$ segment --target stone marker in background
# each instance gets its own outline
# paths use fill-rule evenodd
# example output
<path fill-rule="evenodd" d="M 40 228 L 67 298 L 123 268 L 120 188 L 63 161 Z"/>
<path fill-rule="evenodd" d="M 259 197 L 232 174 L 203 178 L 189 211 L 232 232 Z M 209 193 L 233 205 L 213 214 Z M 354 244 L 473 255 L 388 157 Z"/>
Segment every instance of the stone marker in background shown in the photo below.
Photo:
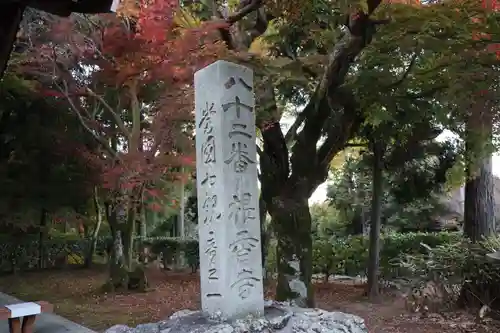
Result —
<path fill-rule="evenodd" d="M 248 68 L 225 61 L 217 61 L 196 73 L 194 78 L 195 88 L 196 130 L 196 150 L 199 244 L 202 309 L 211 315 L 219 315 L 225 318 L 238 318 L 251 314 L 256 316 L 263 315 L 264 307 L 259 213 L 255 117 L 254 108 L 253 73 Z"/>

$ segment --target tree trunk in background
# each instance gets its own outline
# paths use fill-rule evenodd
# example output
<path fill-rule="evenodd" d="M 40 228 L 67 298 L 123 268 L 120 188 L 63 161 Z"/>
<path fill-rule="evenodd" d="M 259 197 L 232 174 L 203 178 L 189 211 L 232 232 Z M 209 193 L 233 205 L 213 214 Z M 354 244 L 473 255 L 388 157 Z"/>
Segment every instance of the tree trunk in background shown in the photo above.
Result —
<path fill-rule="evenodd" d="M 136 210 L 134 206 L 128 210 L 126 221 L 122 224 L 120 229 L 122 232 L 122 239 L 123 247 L 125 262 L 125 266 L 129 271 L 133 269 L 133 264 L 134 242 L 134 234 L 136 222 Z"/>
<path fill-rule="evenodd" d="M 368 296 L 371 301 L 378 301 L 379 297 L 379 283 L 378 279 L 379 263 L 380 241 L 381 215 L 381 211 L 383 191 L 383 158 L 384 150 L 382 144 L 379 139 L 375 139 L 373 145 L 373 187 L 371 207 L 371 222 L 369 242 L 369 256 L 367 278 L 368 276 L 367 289 Z"/>
<path fill-rule="evenodd" d="M 96 188 L 94 188 L 93 195 L 93 199 L 96 217 L 96 224 L 91 236 L 90 241 L 89 248 L 85 263 L 85 267 L 89 268 L 92 264 L 94 255 L 97 245 L 98 236 L 102 222 L 102 216 L 103 210 L 98 196 L 98 192 Z"/>
<path fill-rule="evenodd" d="M 492 170 L 492 158 L 488 157 L 481 162 L 478 170 L 476 169 L 475 174 L 466 182 L 465 189 L 464 216 L 464 234 L 474 242 L 478 242 L 485 237 L 491 236 L 494 232 L 495 228 L 494 193 L 494 188 Z"/>
<path fill-rule="evenodd" d="M 492 136 L 492 126 L 491 111 L 487 103 L 480 101 L 474 101 L 469 118 L 467 119 L 466 146 L 466 152 L 469 159 L 466 172 L 467 178 L 465 189 L 464 216 L 464 234 L 474 242 L 480 241 L 483 237 L 487 237 L 493 234 L 495 227 L 494 194 L 494 190 L 492 170 L 492 160 L 491 156 L 492 150 L 491 144 Z"/>
<path fill-rule="evenodd" d="M 276 253 L 278 273 L 278 283 L 276 291 L 276 299 L 279 301 L 293 300 L 298 306 L 305 307 L 314 307 L 314 300 L 311 280 L 312 276 L 312 245 L 311 226 L 312 222 L 308 204 L 308 195 L 301 195 L 292 191 L 283 191 L 283 193 L 287 193 L 291 196 L 276 198 L 272 205 L 268 203 L 268 209 L 273 221 L 273 226 L 277 236 L 277 246 Z"/>
<path fill-rule="evenodd" d="M 466 171 L 467 177 L 465 188 L 464 219 L 464 234 L 475 243 L 480 241 L 484 238 L 494 234 L 495 228 L 494 192 L 491 154 L 493 150 L 491 145 L 493 126 L 490 106 L 482 100 L 474 101 L 471 110 L 466 126 L 466 151 L 468 159 L 468 163 Z M 500 281 L 479 272 L 472 277 L 463 277 L 468 280 L 463 285 L 458 302 L 461 307 L 479 307 L 487 304 L 495 312 L 500 309 Z"/>
<path fill-rule="evenodd" d="M 122 289 L 127 290 L 129 285 L 129 276 L 128 276 L 131 252 L 128 252 L 132 244 L 128 238 L 130 229 L 133 229 L 135 221 L 128 216 L 125 221 L 119 221 L 118 215 L 116 209 L 113 204 L 109 202 L 105 204 L 106 208 L 106 217 L 111 229 L 112 236 L 112 240 L 111 244 L 108 244 L 109 259 L 109 278 L 105 285 L 105 291 L 113 291 L 117 289 Z M 126 227 L 131 224 L 131 228 Z"/>
<path fill-rule="evenodd" d="M 140 226 L 140 234 L 142 242 L 144 242 L 146 237 L 147 237 L 147 226 L 146 211 L 145 204 L 143 203 L 141 203 Z"/>
<path fill-rule="evenodd" d="M 46 247 L 47 229 L 47 213 L 46 209 L 42 207 L 40 212 L 40 216 L 39 229 L 40 227 L 39 236 L 39 249 L 38 268 L 41 269 L 45 268 L 45 264 L 47 259 L 47 255 L 45 245 Z"/>
<path fill-rule="evenodd" d="M 349 234 L 354 235 L 362 235 L 364 231 L 364 227 L 363 210 L 362 208 L 363 204 L 362 202 L 363 198 L 359 198 L 360 194 L 358 193 L 361 191 L 356 191 L 356 186 L 353 179 L 353 173 L 350 168 L 348 173 L 347 171 L 345 175 L 349 187 L 348 191 L 349 195 L 354 196 L 354 204 L 348 209 L 354 213 L 354 215 L 351 220 L 348 229 Z"/>
<path fill-rule="evenodd" d="M 350 228 L 351 230 L 350 234 L 355 235 L 363 235 L 364 231 L 364 225 L 363 212 L 361 208 L 357 209 L 356 208 L 355 214 L 351 222 Z"/>

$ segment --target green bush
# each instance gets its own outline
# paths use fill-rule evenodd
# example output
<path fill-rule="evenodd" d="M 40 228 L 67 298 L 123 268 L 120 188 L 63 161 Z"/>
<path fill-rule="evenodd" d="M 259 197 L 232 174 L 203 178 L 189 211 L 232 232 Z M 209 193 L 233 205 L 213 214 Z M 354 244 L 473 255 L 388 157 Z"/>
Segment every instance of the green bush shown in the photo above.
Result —
<path fill-rule="evenodd" d="M 187 263 L 191 268 L 194 273 L 199 266 L 199 252 L 198 241 L 194 239 L 186 239 L 166 237 L 158 237 L 154 238 L 147 238 L 144 242 L 151 244 L 151 251 L 155 254 L 163 254 L 164 263 L 168 264 L 172 263 L 175 257 L 180 254 L 183 253 L 186 259 Z"/>
<path fill-rule="evenodd" d="M 17 270 L 30 270 L 37 267 L 40 255 L 39 240 L 39 236 L 35 235 L 32 237 L 14 238 L 6 235 L 0 235 L 0 272 L 11 272 Z M 83 258 L 87 257 L 90 249 L 91 239 L 83 238 L 73 235 L 62 235 L 52 235 L 44 241 L 44 249 L 46 260 L 45 267 L 57 267 L 63 265 L 75 263 L 78 264 L 81 260 L 68 261 L 67 259 L 76 258 Z M 182 253 L 186 258 L 187 263 L 194 271 L 199 267 L 198 241 L 191 239 L 184 239 L 165 237 L 154 237 L 143 239 L 136 237 L 135 239 L 136 245 L 141 240 L 150 245 L 154 254 L 163 254 L 165 263 L 171 263 L 174 257 Z M 104 257 L 112 244 L 112 237 L 98 237 L 95 253 Z"/>
<path fill-rule="evenodd" d="M 275 239 L 270 239 L 267 245 L 267 254 L 265 262 L 265 269 L 268 275 L 273 276 L 271 275 L 277 273 L 277 266 L 276 247 L 277 243 Z"/>
<path fill-rule="evenodd" d="M 454 245 L 462 240 L 461 233 L 456 233 L 444 232 L 440 233 L 389 233 L 381 236 L 380 273 L 382 278 L 388 279 L 400 276 L 407 276 L 416 274 L 416 269 L 412 268 L 410 264 L 402 264 L 401 258 L 406 258 L 408 262 L 413 258 L 412 264 L 416 265 L 418 260 L 425 261 L 429 254 L 427 249 L 420 244 L 425 244 L 432 248 L 448 247 L 452 251 Z M 365 275 L 368 257 L 368 238 L 364 236 L 351 236 L 343 238 L 324 238 L 316 239 L 313 244 L 313 273 L 322 273 L 326 275 Z M 22 239 L 5 239 L 0 244 L 0 268 L 4 270 L 11 270 L 14 264 L 21 269 L 27 269 L 35 267 L 38 257 L 38 238 L 24 238 Z M 185 239 L 166 237 L 151 237 L 144 239 L 145 243 L 151 245 L 151 249 L 154 254 L 162 254 L 166 264 L 171 263 L 174 257 L 181 253 L 185 256 L 188 265 L 195 271 L 199 266 L 199 254 L 198 241 L 194 239 Z M 64 255 L 70 254 L 87 255 L 90 239 L 76 239 L 72 237 L 53 237 L 45 242 L 49 259 Z M 266 262 L 266 270 L 270 273 L 276 273 L 276 261 L 275 240 L 270 240 Z M 111 237 L 103 237 L 98 239 L 96 253 L 105 253 L 107 247 L 111 241 Z"/>
<path fill-rule="evenodd" d="M 31 236 L 20 239 L 5 235 L 0 236 L 0 237 L 0 271 L 7 272 L 12 272 L 18 270 L 28 270 L 33 269 L 38 266 L 40 255 L 39 236 Z M 62 265 L 70 264 L 75 261 L 68 262 L 68 257 L 79 258 L 83 258 L 87 255 L 90 243 L 89 240 L 71 237 L 50 237 L 43 242 L 44 262 L 44 267 L 58 267 Z"/>
<path fill-rule="evenodd" d="M 419 278 L 416 282 L 422 284 L 428 281 L 434 281 L 448 289 L 458 286 L 461 291 L 459 300 L 462 306 L 480 306 L 486 304 L 492 309 L 500 310 L 500 264 L 485 256 L 500 249 L 500 239 L 497 235 L 482 242 L 474 244 L 465 239 L 457 240 L 447 243 L 434 246 L 422 245 L 423 253 L 402 255 L 399 261 L 399 265 L 412 273 L 412 275 Z"/>
<path fill-rule="evenodd" d="M 369 241 L 367 236 L 350 236 L 345 238 L 319 239 L 314 241 L 313 248 L 313 271 L 317 273 L 354 276 L 358 275 L 365 276 L 368 258 L 368 251 Z M 448 244 L 462 240 L 461 234 L 457 233 L 441 232 L 443 233 L 389 233 L 381 236 L 380 267 L 380 274 L 382 278 L 388 279 L 400 276 L 408 276 L 410 273 L 408 269 L 398 264 L 402 255 L 406 255 L 425 254 L 426 249 L 420 245 L 423 243 L 433 247 L 444 244 Z"/>

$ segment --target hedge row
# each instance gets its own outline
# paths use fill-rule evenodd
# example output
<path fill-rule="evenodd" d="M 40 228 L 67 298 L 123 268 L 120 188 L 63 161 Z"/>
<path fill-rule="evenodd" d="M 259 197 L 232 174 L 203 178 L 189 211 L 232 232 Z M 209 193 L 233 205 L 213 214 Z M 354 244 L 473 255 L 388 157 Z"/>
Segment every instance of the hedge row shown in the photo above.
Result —
<path fill-rule="evenodd" d="M 365 275 L 368 253 L 368 238 L 364 236 L 354 236 L 345 238 L 316 239 L 313 244 L 313 272 L 327 275 L 347 275 L 351 276 Z M 402 256 L 414 254 L 425 254 L 425 249 L 421 244 L 426 244 L 432 247 L 457 242 L 462 238 L 460 233 L 441 232 L 441 233 L 392 233 L 381 236 L 380 271 L 383 278 L 390 278 L 409 275 L 410 273 L 407 269 L 399 267 L 396 263 Z M 141 242 L 149 245 L 153 254 L 162 254 L 164 263 L 171 263 L 176 256 L 183 254 L 188 265 L 194 270 L 199 266 L 198 244 L 197 240 L 165 237 L 143 238 Z M 5 239 L 0 247 L 0 266 L 3 270 L 14 263 L 21 269 L 34 267 L 38 259 L 39 251 L 37 239 L 25 238 L 21 240 Z M 87 255 L 91 240 L 71 237 L 54 237 L 45 242 L 45 251 L 48 258 L 55 262 L 55 257 L 60 256 L 77 255 L 83 257 Z M 266 264 L 266 269 L 270 272 L 275 272 L 276 263 L 275 254 L 275 244 L 271 241 Z M 96 253 L 104 254 L 111 241 L 109 237 L 98 239 Z"/>
<path fill-rule="evenodd" d="M 39 238 L 35 236 L 31 237 L 15 238 L 4 235 L 0 235 L 0 271 L 6 272 L 10 272 L 18 270 L 30 270 L 36 268 L 38 265 L 40 254 Z M 45 268 L 59 267 L 68 265 L 83 265 L 88 255 L 92 240 L 72 235 L 59 235 L 48 238 L 44 242 L 43 250 L 45 259 Z M 142 239 L 137 237 L 135 244 L 138 245 L 141 241 L 146 244 L 151 246 L 152 252 L 157 255 L 161 253 L 164 259 L 164 263 L 170 263 L 173 257 L 181 253 L 186 257 L 187 264 L 194 269 L 198 266 L 198 241 L 190 239 L 181 239 L 166 237 L 153 237 Z M 105 255 L 112 243 L 111 237 L 98 237 L 95 253 L 99 255 Z"/>
<path fill-rule="evenodd" d="M 316 240 L 313 244 L 313 269 L 314 273 L 322 273 L 327 276 L 332 275 L 365 276 L 368 258 L 368 254 L 369 240 L 367 236 L 352 236 L 347 238 L 330 240 L 324 239 Z M 408 255 L 426 255 L 427 250 L 421 244 L 426 244 L 432 248 L 441 245 L 453 243 L 460 241 L 462 237 L 461 233 L 444 232 L 436 233 L 390 233 L 381 236 L 380 267 L 380 277 L 387 279 L 398 277 L 410 276 L 412 274 L 406 269 L 401 267 L 398 263 L 401 258 Z"/>

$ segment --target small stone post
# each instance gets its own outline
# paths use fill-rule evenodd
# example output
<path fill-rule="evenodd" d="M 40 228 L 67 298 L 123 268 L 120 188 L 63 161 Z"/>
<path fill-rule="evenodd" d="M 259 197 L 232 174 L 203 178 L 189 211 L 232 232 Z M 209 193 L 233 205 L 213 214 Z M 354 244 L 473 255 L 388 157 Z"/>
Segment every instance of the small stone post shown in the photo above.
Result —
<path fill-rule="evenodd" d="M 245 67 L 225 61 L 218 61 L 195 73 L 194 77 L 195 87 L 196 131 L 196 160 L 197 174 L 199 243 L 202 309 L 210 315 L 231 319 L 243 317 L 250 315 L 261 316 L 264 312 L 263 281 L 259 214 L 255 117 L 254 109 L 253 72 Z"/>

